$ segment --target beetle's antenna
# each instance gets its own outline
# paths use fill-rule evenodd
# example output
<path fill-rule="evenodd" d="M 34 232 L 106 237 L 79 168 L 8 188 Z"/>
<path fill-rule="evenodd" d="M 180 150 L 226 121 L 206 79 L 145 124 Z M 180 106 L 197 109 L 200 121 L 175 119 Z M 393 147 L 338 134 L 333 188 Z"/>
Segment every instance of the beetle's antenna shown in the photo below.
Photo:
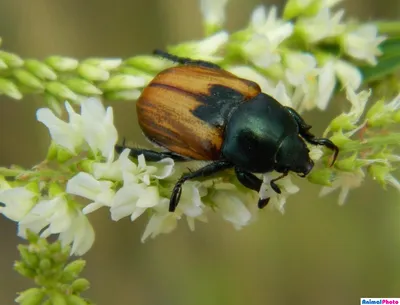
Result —
<path fill-rule="evenodd" d="M 157 55 L 161 57 L 177 63 L 183 64 L 187 64 L 186 63 L 191 60 L 187 58 L 183 58 L 169 53 L 165 51 L 159 49 L 155 49 L 153 52 L 154 55 Z"/>
<path fill-rule="evenodd" d="M 218 65 L 213 63 L 201 60 L 195 60 L 188 58 L 180 57 L 159 49 L 154 49 L 153 54 L 169 60 L 183 65 L 190 65 L 199 66 L 217 69 L 222 69 Z"/>

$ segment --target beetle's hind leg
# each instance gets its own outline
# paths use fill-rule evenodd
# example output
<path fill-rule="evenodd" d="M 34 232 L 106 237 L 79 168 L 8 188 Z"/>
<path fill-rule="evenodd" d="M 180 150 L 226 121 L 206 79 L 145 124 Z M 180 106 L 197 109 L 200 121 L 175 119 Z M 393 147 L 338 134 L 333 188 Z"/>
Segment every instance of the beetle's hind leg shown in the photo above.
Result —
<path fill-rule="evenodd" d="M 226 161 L 216 161 L 205 166 L 193 172 L 185 174 L 179 179 L 175 185 L 171 195 L 170 200 L 169 211 L 171 212 L 175 211 L 176 207 L 178 204 L 181 196 L 183 184 L 188 180 L 201 177 L 205 177 L 210 176 L 220 171 L 233 167 L 233 165 Z"/>
<path fill-rule="evenodd" d="M 174 160 L 175 161 L 187 161 L 187 158 L 184 157 L 178 154 L 171 152 L 159 152 L 151 150 L 138 148 L 134 148 L 128 147 L 123 143 L 122 145 L 116 145 L 115 148 L 116 152 L 120 154 L 125 148 L 131 149 L 130 150 L 130 156 L 136 157 L 137 158 L 138 156 L 143 154 L 146 160 L 147 161 L 154 162 L 159 161 L 166 158 L 170 158 Z"/>
<path fill-rule="evenodd" d="M 242 185 L 252 190 L 259 192 L 263 181 L 257 177 L 253 174 L 245 171 L 240 170 L 239 168 L 235 168 L 235 173 L 237 177 L 237 178 Z M 268 203 L 270 199 L 271 198 L 259 198 L 258 204 L 258 208 L 261 209 L 265 207 Z"/>
<path fill-rule="evenodd" d="M 153 55 L 154 54 L 169 60 L 183 65 L 190 65 L 199 66 L 216 69 L 221 69 L 221 67 L 216 64 L 209 62 L 201 60 L 192 60 L 194 59 L 180 57 L 169 53 L 158 49 L 157 49 L 153 51 Z"/>
<path fill-rule="evenodd" d="M 318 138 L 310 132 L 311 126 L 307 124 L 301 116 L 293 109 L 289 107 L 285 107 L 298 124 L 300 132 L 300 135 L 308 142 L 315 145 L 322 145 L 330 149 L 334 152 L 333 159 L 331 165 L 333 165 L 336 160 L 337 157 L 339 152 L 339 149 L 333 142 L 326 138 Z"/>

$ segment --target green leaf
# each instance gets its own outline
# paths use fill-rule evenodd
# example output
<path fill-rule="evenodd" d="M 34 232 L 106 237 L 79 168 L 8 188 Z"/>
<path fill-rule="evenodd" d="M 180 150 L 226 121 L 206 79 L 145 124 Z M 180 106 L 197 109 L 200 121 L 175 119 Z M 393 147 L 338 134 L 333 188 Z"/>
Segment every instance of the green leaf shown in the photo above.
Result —
<path fill-rule="evenodd" d="M 400 69 L 400 38 L 393 38 L 387 40 L 381 44 L 380 48 L 383 53 L 378 62 L 377 66 L 364 66 L 360 67 L 365 82 L 369 82 L 381 79 L 386 76 L 390 74 L 394 73 Z"/>
<path fill-rule="evenodd" d="M 361 72 L 363 75 L 363 81 L 366 83 L 378 80 L 384 78 L 384 77 L 393 73 L 400 69 L 400 53 L 396 56 L 380 60 L 378 64 L 376 66 L 370 67 L 361 67 Z"/>

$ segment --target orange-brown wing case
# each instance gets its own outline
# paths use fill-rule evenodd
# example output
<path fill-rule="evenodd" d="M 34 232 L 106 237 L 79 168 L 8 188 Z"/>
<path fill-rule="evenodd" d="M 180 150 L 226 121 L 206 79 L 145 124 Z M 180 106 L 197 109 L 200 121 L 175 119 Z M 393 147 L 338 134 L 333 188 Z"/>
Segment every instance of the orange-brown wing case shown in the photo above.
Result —
<path fill-rule="evenodd" d="M 179 66 L 165 70 L 158 74 L 144 90 L 137 102 L 137 113 L 140 126 L 144 133 L 152 142 L 180 155 L 197 160 L 216 160 L 220 158 L 220 152 L 223 141 L 224 127 L 231 111 L 239 104 L 259 94 L 261 90 L 257 84 L 251 81 L 239 78 L 225 70 L 195 66 Z"/>

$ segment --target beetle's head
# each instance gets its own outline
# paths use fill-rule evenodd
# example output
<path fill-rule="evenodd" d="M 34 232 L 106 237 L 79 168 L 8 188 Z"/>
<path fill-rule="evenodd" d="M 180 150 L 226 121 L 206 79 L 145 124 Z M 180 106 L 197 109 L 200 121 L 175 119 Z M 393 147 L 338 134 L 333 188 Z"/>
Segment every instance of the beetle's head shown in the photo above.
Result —
<path fill-rule="evenodd" d="M 304 177 L 313 169 L 314 163 L 309 156 L 309 150 L 306 145 L 302 138 L 295 134 L 286 137 L 281 143 L 276 154 L 275 159 L 275 170 L 279 172 L 285 172 L 292 171 L 299 174 L 300 176 Z"/>

